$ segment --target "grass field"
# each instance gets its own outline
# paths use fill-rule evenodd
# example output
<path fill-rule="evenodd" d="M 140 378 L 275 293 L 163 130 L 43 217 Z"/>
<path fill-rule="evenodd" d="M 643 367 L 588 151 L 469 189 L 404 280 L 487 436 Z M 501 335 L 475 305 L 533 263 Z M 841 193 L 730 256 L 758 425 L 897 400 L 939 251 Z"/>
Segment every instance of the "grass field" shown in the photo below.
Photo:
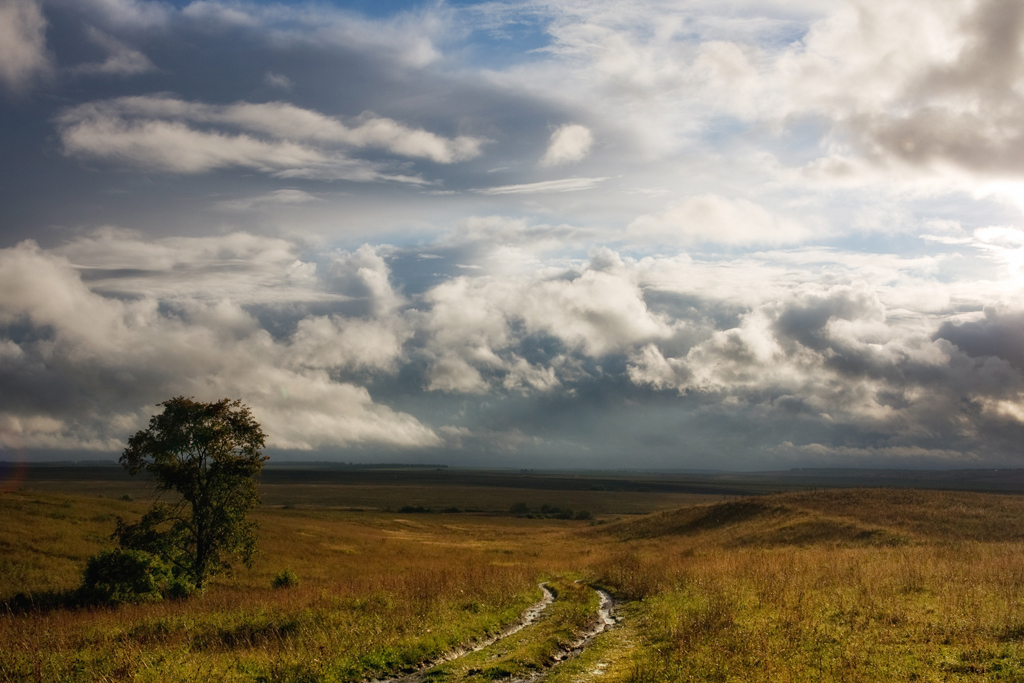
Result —
<path fill-rule="evenodd" d="M 269 484 L 268 503 L 255 514 L 262 530 L 256 567 L 215 579 L 205 594 L 186 600 L 108 608 L 10 611 L 0 617 L 0 681 L 363 681 L 414 671 L 419 664 L 502 630 L 539 597 L 541 580 L 558 589 L 559 597 L 541 621 L 492 647 L 429 671 L 424 681 L 485 681 L 544 672 L 549 683 L 699 681 L 1024 681 L 1024 498 L 1014 495 L 895 489 L 828 489 L 743 497 L 659 491 L 529 488 L 474 482 L 416 482 L 414 477 L 393 481 Z M 86 558 L 107 546 L 117 516 L 134 517 L 146 510 L 145 490 L 96 480 L 0 493 L 0 600 L 8 604 L 19 591 L 40 596 L 78 585 Z M 555 652 L 591 621 L 596 598 L 586 584 L 607 587 L 619 600 L 620 623 L 577 656 L 547 671 Z M 506 511 L 515 504 L 592 510 L 593 520 L 515 517 Z M 273 589 L 270 579 L 285 568 L 300 577 L 295 588 Z M 408 506 L 439 511 L 401 513 Z"/>

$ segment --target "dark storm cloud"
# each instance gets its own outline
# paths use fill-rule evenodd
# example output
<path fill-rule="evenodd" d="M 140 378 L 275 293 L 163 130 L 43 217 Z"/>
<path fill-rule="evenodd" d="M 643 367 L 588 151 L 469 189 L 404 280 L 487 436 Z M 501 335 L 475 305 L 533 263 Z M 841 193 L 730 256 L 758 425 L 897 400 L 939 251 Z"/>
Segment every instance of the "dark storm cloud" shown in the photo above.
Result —
<path fill-rule="evenodd" d="M 987 308 L 983 320 L 962 323 L 946 322 L 942 324 L 936 334 L 937 338 L 945 339 L 954 344 L 964 353 L 975 358 L 995 357 L 1006 361 L 1019 372 L 1024 372 L 1024 312 L 1014 311 L 1002 311 L 992 308 Z"/>

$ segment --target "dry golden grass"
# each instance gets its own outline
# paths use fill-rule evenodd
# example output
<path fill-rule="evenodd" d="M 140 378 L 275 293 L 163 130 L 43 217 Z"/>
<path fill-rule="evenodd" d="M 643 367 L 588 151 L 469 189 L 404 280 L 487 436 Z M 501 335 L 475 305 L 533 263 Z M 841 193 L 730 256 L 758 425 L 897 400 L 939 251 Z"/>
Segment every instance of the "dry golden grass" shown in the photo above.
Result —
<path fill-rule="evenodd" d="M 308 510 L 262 510 L 255 515 L 261 526 L 261 553 L 254 569 L 217 579 L 205 594 L 187 601 L 128 606 L 116 609 L 58 610 L 40 613 L 12 614 L 0 619 L 0 680 L 126 680 L 151 681 L 208 680 L 354 680 L 410 666 L 508 624 L 540 594 L 536 582 L 547 573 L 566 571 L 572 563 L 563 538 L 578 522 L 455 515 L 401 515 Z M 0 598 L 9 598 L 15 590 L 56 590 L 75 586 L 85 559 L 105 545 L 116 514 L 138 513 L 141 503 L 21 493 L 0 497 L 7 519 L 17 520 L 0 533 L 13 571 L 8 574 Z M 300 578 L 300 586 L 285 590 L 271 589 L 271 578 L 285 568 Z"/>
<path fill-rule="evenodd" d="M 595 561 L 594 574 L 636 601 L 629 609 L 638 634 L 629 669 L 606 681 L 879 681 L 1024 680 L 1024 544 L 1019 533 L 1024 503 L 1019 497 L 873 490 L 787 494 L 664 513 L 612 526 L 606 531 L 619 541 L 605 548 L 609 556 Z"/>
<path fill-rule="evenodd" d="M 737 499 L 594 525 L 583 522 L 461 514 L 407 514 L 316 509 L 260 509 L 261 555 L 254 569 L 219 578 L 205 594 L 191 600 L 93 610 L 63 610 L 0 617 L 0 680 L 247 681 L 355 681 L 409 667 L 508 623 L 539 595 L 537 580 L 559 576 L 582 576 L 611 588 L 622 601 L 623 627 L 601 635 L 581 657 L 553 669 L 549 682 L 653 683 L 683 681 L 1024 681 L 1024 499 L 1016 496 L 889 490 L 833 490 Z M 2 564 L 0 600 L 21 589 L 51 590 L 74 586 L 84 559 L 104 545 L 116 514 L 139 514 L 145 503 L 22 492 L 0 496 Z M 496 650 L 476 657 L 491 668 L 466 662 L 444 668 L 444 680 L 493 679 L 537 665 L 561 622 L 554 618 L 547 626 L 524 630 L 503 655 Z M 270 579 L 287 568 L 302 582 L 297 588 L 273 590 Z M 565 605 L 565 624 L 581 624 L 587 612 L 581 599 Z"/>

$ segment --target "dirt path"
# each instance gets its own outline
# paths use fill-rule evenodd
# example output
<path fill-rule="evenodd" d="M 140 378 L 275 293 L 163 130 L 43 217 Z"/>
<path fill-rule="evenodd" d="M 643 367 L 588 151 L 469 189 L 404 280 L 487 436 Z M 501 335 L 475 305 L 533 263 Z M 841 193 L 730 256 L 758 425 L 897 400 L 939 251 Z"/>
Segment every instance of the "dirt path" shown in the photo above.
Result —
<path fill-rule="evenodd" d="M 493 644 L 518 632 L 537 621 L 543 613 L 554 601 L 554 593 L 543 583 L 539 585 L 543 593 L 541 600 L 529 607 L 516 622 L 496 635 L 482 641 L 478 641 L 455 649 L 434 660 L 429 661 L 422 664 L 419 671 L 394 678 L 373 680 L 368 683 L 421 683 L 423 674 L 430 669 L 472 653 L 477 652 Z"/>
<path fill-rule="evenodd" d="M 595 638 L 615 625 L 616 621 L 613 615 L 614 605 L 614 600 L 608 592 L 601 589 L 594 589 L 601 598 L 594 625 L 580 636 L 578 640 L 564 648 L 554 657 L 554 662 L 548 668 L 529 677 L 512 679 L 509 683 L 537 683 L 544 680 L 556 665 L 580 655 Z"/>
<path fill-rule="evenodd" d="M 517 622 L 495 636 L 452 651 L 437 659 L 423 664 L 418 671 L 393 678 L 377 680 L 369 683 L 423 683 L 431 672 L 440 666 L 485 649 L 511 636 L 536 623 L 555 600 L 554 593 L 544 584 L 540 584 L 543 594 L 543 598 L 525 611 Z M 600 589 L 594 589 L 600 599 L 599 606 L 590 627 L 578 636 L 576 640 L 553 653 L 550 664 L 527 677 L 512 677 L 505 679 L 509 683 L 538 683 L 544 680 L 556 666 L 577 656 L 589 646 L 593 639 L 613 626 L 616 622 L 613 615 L 614 601 L 610 594 Z"/>

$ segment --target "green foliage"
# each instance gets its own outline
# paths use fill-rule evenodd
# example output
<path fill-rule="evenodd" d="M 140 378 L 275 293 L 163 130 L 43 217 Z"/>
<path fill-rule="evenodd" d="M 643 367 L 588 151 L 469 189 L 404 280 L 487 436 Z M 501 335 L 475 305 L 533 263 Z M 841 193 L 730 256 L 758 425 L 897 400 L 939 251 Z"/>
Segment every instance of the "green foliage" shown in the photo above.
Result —
<path fill-rule="evenodd" d="M 272 588 L 291 588 L 299 585 L 299 579 L 296 573 L 289 569 L 285 569 L 278 572 L 271 581 Z"/>
<path fill-rule="evenodd" d="M 172 579 L 170 568 L 154 555 L 141 550 L 123 549 L 119 548 L 103 552 L 89 559 L 83 576 L 82 595 L 85 600 L 113 604 L 161 600 Z"/>
<path fill-rule="evenodd" d="M 181 396 L 161 403 L 165 411 L 152 417 L 148 429 L 140 431 L 130 438 L 119 462 L 133 475 L 145 471 L 154 476 L 158 490 L 177 492 L 181 497 L 175 504 L 156 504 L 139 522 L 132 524 L 119 523 L 114 536 L 123 547 L 155 554 L 184 575 L 201 590 L 210 576 L 230 567 L 230 557 L 238 556 L 246 566 L 251 566 L 255 550 L 255 524 L 246 518 L 259 502 L 256 481 L 266 459 L 261 453 L 266 438 L 247 406 L 236 400 L 223 399 L 213 403 L 202 403 Z"/>

